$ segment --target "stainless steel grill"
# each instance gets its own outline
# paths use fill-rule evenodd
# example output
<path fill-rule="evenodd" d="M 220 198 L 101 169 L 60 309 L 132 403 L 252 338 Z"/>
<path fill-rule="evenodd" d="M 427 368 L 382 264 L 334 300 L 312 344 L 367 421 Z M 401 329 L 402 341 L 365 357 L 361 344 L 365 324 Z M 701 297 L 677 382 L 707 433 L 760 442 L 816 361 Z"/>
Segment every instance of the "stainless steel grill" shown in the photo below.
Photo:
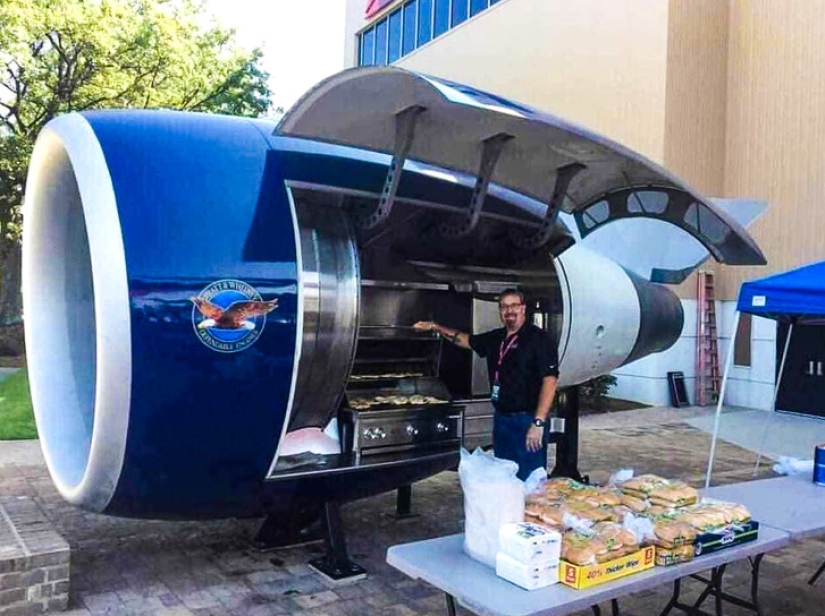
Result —
<path fill-rule="evenodd" d="M 339 416 L 344 447 L 358 457 L 369 454 L 424 449 L 432 446 L 459 445 L 461 441 L 463 413 L 463 407 L 451 403 L 446 387 L 437 379 L 425 377 L 399 379 L 391 383 L 384 379 L 374 381 L 375 388 L 363 389 L 360 381 L 357 389 L 347 390 L 347 402 L 379 399 L 367 408 L 352 408 L 361 404 L 346 404 Z"/>
<path fill-rule="evenodd" d="M 453 404 L 451 395 L 445 383 L 438 377 L 442 346 L 442 341 L 431 333 L 417 331 L 405 325 L 367 325 L 360 327 L 357 350 L 339 418 L 344 451 L 355 454 L 357 459 L 364 455 L 404 451 L 413 452 L 437 447 L 460 446 L 463 423 L 463 406 Z M 397 294 L 373 293 L 365 294 L 377 303 L 392 301 Z M 392 314 L 373 305 L 374 311 L 366 310 L 365 314 Z"/>

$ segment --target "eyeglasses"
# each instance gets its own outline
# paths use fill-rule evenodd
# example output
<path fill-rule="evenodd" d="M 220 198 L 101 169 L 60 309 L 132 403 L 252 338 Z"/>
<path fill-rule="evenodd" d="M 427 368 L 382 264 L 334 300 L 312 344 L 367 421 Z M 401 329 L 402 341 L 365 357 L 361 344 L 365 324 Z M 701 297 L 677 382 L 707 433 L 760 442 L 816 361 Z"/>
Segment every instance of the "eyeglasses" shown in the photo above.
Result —
<path fill-rule="evenodd" d="M 524 305 L 523 303 L 512 303 L 510 304 L 500 304 L 499 307 L 500 311 L 505 312 L 510 309 L 516 309 Z"/>

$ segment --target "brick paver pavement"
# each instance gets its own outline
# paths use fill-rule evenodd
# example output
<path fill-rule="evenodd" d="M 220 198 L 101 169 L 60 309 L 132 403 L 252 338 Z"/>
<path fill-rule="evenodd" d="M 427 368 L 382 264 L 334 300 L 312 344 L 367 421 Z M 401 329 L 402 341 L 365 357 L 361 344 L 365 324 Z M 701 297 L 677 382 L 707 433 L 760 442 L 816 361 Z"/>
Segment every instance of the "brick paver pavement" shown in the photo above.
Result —
<path fill-rule="evenodd" d="M 345 586 L 331 586 L 307 567 L 307 560 L 322 553 L 319 544 L 260 554 L 247 547 L 258 520 L 177 523 L 113 519 L 83 512 L 65 503 L 55 490 L 40 456 L 33 452 L 34 442 L 27 456 L 0 456 L 0 494 L 35 497 L 57 529 L 73 547 L 69 616 L 114 614 L 132 616 L 423 616 L 444 614 L 444 595 L 425 584 L 411 580 L 383 563 L 389 545 L 460 532 L 462 515 L 462 496 L 456 473 L 446 472 L 414 486 L 413 505 L 418 517 L 398 521 L 387 514 L 394 510 L 394 493 L 349 504 L 342 510 L 352 557 L 370 570 L 368 580 Z M 596 481 L 604 481 L 613 470 L 625 467 L 686 479 L 698 486 L 703 482 L 709 436 L 680 422 L 677 412 L 646 414 L 635 411 L 606 417 L 583 418 L 580 468 Z M 763 564 L 761 595 L 767 616 L 825 615 L 825 577 L 813 588 L 804 583 L 825 556 L 825 541 L 813 540 L 767 556 Z M 754 454 L 725 443 L 719 443 L 716 482 L 749 480 Z M 667 600 L 668 587 L 621 600 L 622 613 L 629 616 L 656 615 Z M 727 577 L 730 588 L 744 593 L 749 579 L 746 563 L 731 566 Z M 725 606 L 725 615 L 734 616 L 751 612 Z M 688 599 L 698 592 L 696 584 L 685 583 Z M 761 475 L 771 475 L 766 466 Z"/>

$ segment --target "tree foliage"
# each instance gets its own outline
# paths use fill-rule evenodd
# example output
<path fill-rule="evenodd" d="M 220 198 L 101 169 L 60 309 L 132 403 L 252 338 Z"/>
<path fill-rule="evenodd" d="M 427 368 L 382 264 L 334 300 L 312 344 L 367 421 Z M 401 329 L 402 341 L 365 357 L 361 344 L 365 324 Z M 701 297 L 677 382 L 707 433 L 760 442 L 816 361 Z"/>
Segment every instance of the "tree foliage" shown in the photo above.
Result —
<path fill-rule="evenodd" d="M 594 378 L 579 385 L 579 392 L 583 402 L 599 411 L 603 411 L 605 406 L 607 395 L 610 391 L 617 383 L 617 377 L 611 374 L 606 374 Z"/>
<path fill-rule="evenodd" d="M 202 3 L 191 0 L 0 0 L 0 195 L 0 260 L 6 264 L 10 251 L 19 250 L 20 210 L 25 189 L 25 173 L 35 138 L 47 121 L 64 112 L 104 108 L 166 108 L 254 116 L 265 114 L 271 105 L 266 73 L 260 68 L 261 51 L 245 51 L 233 43 L 234 32 L 211 21 Z M 9 295 L 18 296 L 14 272 L 4 271 L 0 296 L 0 324 L 9 323 Z"/>

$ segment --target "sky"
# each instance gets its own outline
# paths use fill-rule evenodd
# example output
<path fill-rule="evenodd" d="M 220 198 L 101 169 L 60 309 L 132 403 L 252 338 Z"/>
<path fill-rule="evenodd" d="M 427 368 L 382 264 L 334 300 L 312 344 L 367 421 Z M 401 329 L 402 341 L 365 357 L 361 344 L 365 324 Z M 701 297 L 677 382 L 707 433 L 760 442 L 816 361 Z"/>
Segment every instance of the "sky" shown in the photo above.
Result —
<path fill-rule="evenodd" d="M 208 0 L 207 8 L 222 24 L 236 28 L 236 42 L 247 48 L 261 47 L 264 53 L 262 65 L 269 74 L 274 106 L 287 110 L 306 91 L 322 79 L 344 69 L 344 40 L 345 0 Z"/>

